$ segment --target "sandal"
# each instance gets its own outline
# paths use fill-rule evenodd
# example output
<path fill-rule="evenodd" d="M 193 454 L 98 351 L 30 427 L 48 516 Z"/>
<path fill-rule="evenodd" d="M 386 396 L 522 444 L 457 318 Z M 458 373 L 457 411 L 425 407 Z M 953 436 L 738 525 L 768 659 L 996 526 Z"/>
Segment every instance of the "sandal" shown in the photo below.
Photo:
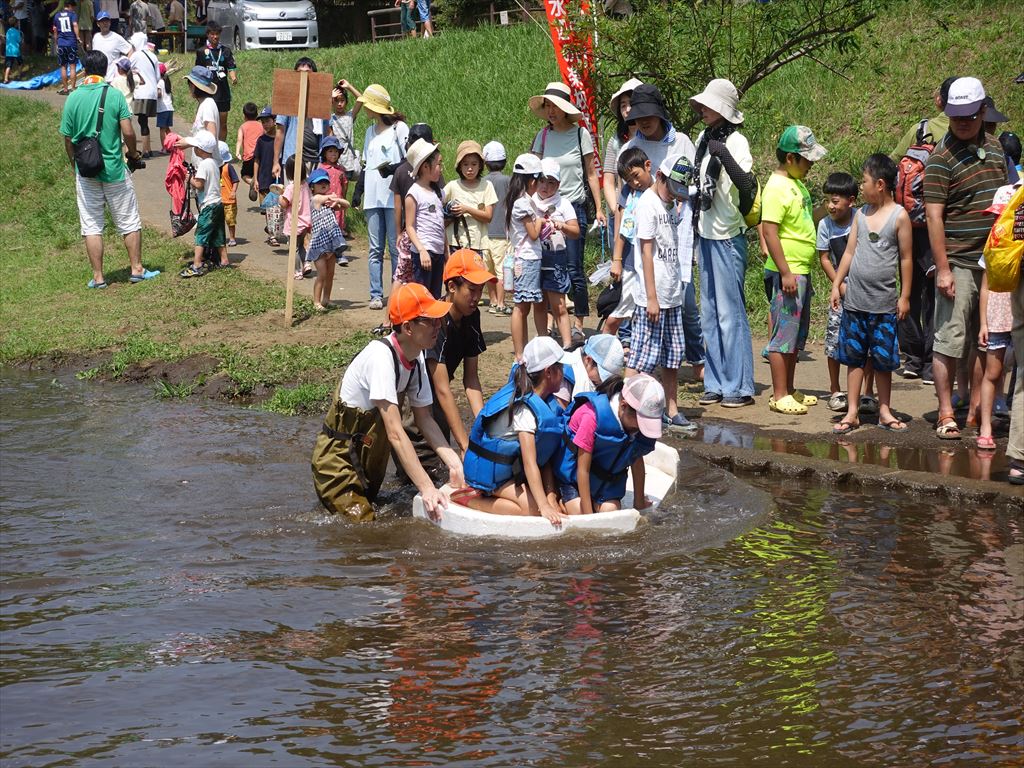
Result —
<path fill-rule="evenodd" d="M 827 408 L 832 411 L 839 412 L 848 410 L 848 399 L 846 393 L 838 392 L 831 395 L 827 404 Z"/>
<path fill-rule="evenodd" d="M 939 439 L 944 440 L 957 440 L 961 438 L 961 431 L 953 416 L 946 416 L 939 419 L 936 426 L 936 434 Z"/>
<path fill-rule="evenodd" d="M 818 397 L 813 395 L 806 394 L 798 390 L 794 390 L 792 395 L 795 400 L 803 405 L 808 407 L 816 405 L 818 402 Z"/>
<path fill-rule="evenodd" d="M 194 265 L 190 264 L 179 273 L 179 277 L 186 279 L 190 278 L 203 276 L 206 272 L 205 267 L 196 268 Z"/>
<path fill-rule="evenodd" d="M 1008 476 L 1008 482 L 1013 485 L 1024 485 L 1024 461 L 1016 460 L 1011 460 L 1009 463 Z"/>
<path fill-rule="evenodd" d="M 313 308 L 316 313 L 328 313 L 328 308 L 324 305 L 320 303 L 314 303 Z"/>
<path fill-rule="evenodd" d="M 991 436 L 979 436 L 976 439 L 976 446 L 978 450 L 988 451 L 992 451 L 996 450 L 996 444 L 994 438 Z"/>
<path fill-rule="evenodd" d="M 843 420 L 834 425 L 832 429 L 833 434 L 838 435 L 846 435 L 857 429 L 861 425 L 858 423 L 854 423 Z"/>
<path fill-rule="evenodd" d="M 297 270 L 294 274 L 294 279 L 297 280 L 302 280 L 304 279 L 304 275 L 302 271 L 301 270 Z"/>
<path fill-rule="evenodd" d="M 803 415 L 808 413 L 808 407 L 800 403 L 791 395 L 788 395 L 777 401 L 771 398 L 769 400 L 769 409 L 774 412 L 787 415 Z"/>
<path fill-rule="evenodd" d="M 894 419 L 890 421 L 879 421 L 878 426 L 884 430 L 888 431 L 899 432 L 907 430 L 907 424 L 898 419 Z"/>

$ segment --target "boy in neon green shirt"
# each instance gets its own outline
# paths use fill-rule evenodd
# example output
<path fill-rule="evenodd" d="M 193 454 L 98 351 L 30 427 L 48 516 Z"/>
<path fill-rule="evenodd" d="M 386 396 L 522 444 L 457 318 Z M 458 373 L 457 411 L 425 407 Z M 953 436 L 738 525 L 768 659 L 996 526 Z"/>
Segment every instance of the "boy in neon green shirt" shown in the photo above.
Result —
<path fill-rule="evenodd" d="M 828 152 L 816 140 L 811 130 L 805 126 L 788 126 L 781 135 L 777 148 L 778 167 L 762 189 L 762 231 L 770 258 L 766 263 L 765 278 L 773 284 L 770 309 L 772 330 L 768 348 L 774 394 L 769 400 L 769 408 L 775 412 L 793 415 L 806 414 L 808 406 L 816 404 L 817 398 L 800 392 L 793 387 L 798 352 L 804 348 L 809 329 L 811 289 L 810 274 L 816 259 L 816 230 L 813 222 L 811 197 L 802 180 L 815 162 L 825 157 Z"/>

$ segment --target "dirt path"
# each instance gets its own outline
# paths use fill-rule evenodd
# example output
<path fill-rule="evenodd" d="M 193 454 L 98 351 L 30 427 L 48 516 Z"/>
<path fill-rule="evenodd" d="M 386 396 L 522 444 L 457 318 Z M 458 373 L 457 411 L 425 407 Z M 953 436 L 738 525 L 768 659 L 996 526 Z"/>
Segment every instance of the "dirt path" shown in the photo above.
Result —
<path fill-rule="evenodd" d="M 838 415 L 827 410 L 824 403 L 829 393 L 827 368 L 822 343 L 811 343 L 797 368 L 797 387 L 823 399 L 804 416 L 786 416 L 769 412 L 767 401 L 771 391 L 769 366 L 758 356 L 765 340 L 754 339 L 756 406 L 727 410 L 715 405 L 705 409 L 696 404 L 701 388 L 687 368 L 681 376 L 681 402 L 688 417 L 697 419 L 722 435 L 736 434 L 739 443 L 753 445 L 753 436 L 778 437 L 792 444 L 814 440 L 836 441 L 831 428 Z M 368 330 L 386 320 L 386 312 L 368 309 L 367 241 L 364 234 L 351 241 L 350 266 L 337 269 L 332 300 L 340 311 L 312 318 L 286 330 L 279 313 L 268 313 L 265 317 L 199 329 L 199 335 L 254 346 L 322 340 L 327 336 L 342 337 L 356 330 Z M 937 403 L 931 386 L 895 378 L 893 388 L 893 408 L 910 426 L 904 433 L 887 432 L 876 426 L 877 416 L 864 417 L 864 426 L 842 439 L 844 443 L 881 443 L 896 446 L 974 453 L 973 440 L 939 441 L 932 430 Z M 244 187 L 240 187 L 237 238 L 240 245 L 230 250 L 230 259 L 244 270 L 261 279 L 279 282 L 285 280 L 287 249 L 272 249 L 264 243 L 263 218 L 256 205 L 248 202 Z M 485 390 L 493 391 L 504 381 L 513 359 L 508 318 L 482 313 L 482 326 L 489 349 L 480 365 Z M 143 220 L 147 226 L 168 233 L 168 198 L 163 185 L 166 158 L 156 157 L 134 176 Z M 65 100 L 52 90 L 19 94 L 47 102 L 59 110 Z M 1000 421 L 996 434 L 1000 444 L 995 463 L 1004 462 L 1006 426 Z M 296 295 L 311 296 L 313 280 L 296 281 Z M 185 115 L 180 104 L 175 123 L 183 131 L 192 112 Z M 765 330 L 754 328 L 755 335 Z"/>

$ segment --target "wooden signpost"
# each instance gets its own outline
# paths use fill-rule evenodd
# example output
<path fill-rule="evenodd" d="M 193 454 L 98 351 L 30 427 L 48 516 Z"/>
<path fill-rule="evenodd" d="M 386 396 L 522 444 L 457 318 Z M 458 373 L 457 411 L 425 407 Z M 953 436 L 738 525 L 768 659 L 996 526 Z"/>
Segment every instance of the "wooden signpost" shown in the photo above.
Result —
<path fill-rule="evenodd" d="M 298 212 L 301 205 L 303 180 L 301 171 L 306 118 L 329 119 L 332 113 L 331 97 L 334 84 L 333 76 L 328 73 L 276 69 L 273 73 L 272 109 L 275 115 L 296 116 L 295 178 L 291 179 L 294 186 L 290 209 L 290 231 L 288 257 L 286 267 L 286 292 L 285 325 L 290 326 L 292 322 L 294 286 L 292 271 L 297 251 Z"/>

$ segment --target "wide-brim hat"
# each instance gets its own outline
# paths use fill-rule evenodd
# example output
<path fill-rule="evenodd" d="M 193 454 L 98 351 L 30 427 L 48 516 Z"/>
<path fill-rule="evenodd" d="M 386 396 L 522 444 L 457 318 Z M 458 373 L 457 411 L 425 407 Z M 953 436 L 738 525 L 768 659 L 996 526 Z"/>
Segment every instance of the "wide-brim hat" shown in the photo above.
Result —
<path fill-rule="evenodd" d="M 395 111 L 392 105 L 390 95 L 384 87 L 378 84 L 370 84 L 356 100 L 366 108 L 378 114 L 387 115 L 394 114 Z"/>
<path fill-rule="evenodd" d="M 410 174 L 415 178 L 421 165 L 436 151 L 439 145 L 427 142 L 423 139 L 417 139 L 409 148 L 407 152 L 406 159 L 410 165 Z"/>
<path fill-rule="evenodd" d="M 483 162 L 483 151 L 478 142 L 471 140 L 462 141 L 458 146 L 456 156 L 456 167 L 460 164 L 465 157 L 475 154 L 480 158 L 481 165 Z"/>
<path fill-rule="evenodd" d="M 631 108 L 626 122 L 631 123 L 644 118 L 654 116 L 668 123 L 671 121 L 664 106 L 664 101 L 659 89 L 655 86 L 645 83 L 634 88 L 631 98 Z"/>
<path fill-rule="evenodd" d="M 549 102 L 564 112 L 569 120 L 574 122 L 579 120 L 582 116 L 581 111 L 572 103 L 570 89 L 562 82 L 552 82 L 547 85 L 544 93 L 530 98 L 529 103 L 530 110 L 539 118 L 546 121 L 547 116 L 544 110 L 544 103 Z"/>
<path fill-rule="evenodd" d="M 622 84 L 609 100 L 609 104 L 612 115 L 617 119 L 620 117 L 620 104 L 622 95 L 632 94 L 636 87 L 643 85 L 643 81 L 636 78 L 630 78 Z"/>
<path fill-rule="evenodd" d="M 217 86 L 213 81 L 213 77 L 211 71 L 206 67 L 198 66 L 194 66 L 190 72 L 184 78 L 200 90 L 210 95 L 216 94 Z"/>
<path fill-rule="evenodd" d="M 732 82 L 727 79 L 722 78 L 709 81 L 702 93 L 698 94 L 690 99 L 690 105 L 697 112 L 702 105 L 718 113 L 728 122 L 734 124 L 741 124 L 744 120 L 744 114 L 737 109 L 739 94 Z"/>

